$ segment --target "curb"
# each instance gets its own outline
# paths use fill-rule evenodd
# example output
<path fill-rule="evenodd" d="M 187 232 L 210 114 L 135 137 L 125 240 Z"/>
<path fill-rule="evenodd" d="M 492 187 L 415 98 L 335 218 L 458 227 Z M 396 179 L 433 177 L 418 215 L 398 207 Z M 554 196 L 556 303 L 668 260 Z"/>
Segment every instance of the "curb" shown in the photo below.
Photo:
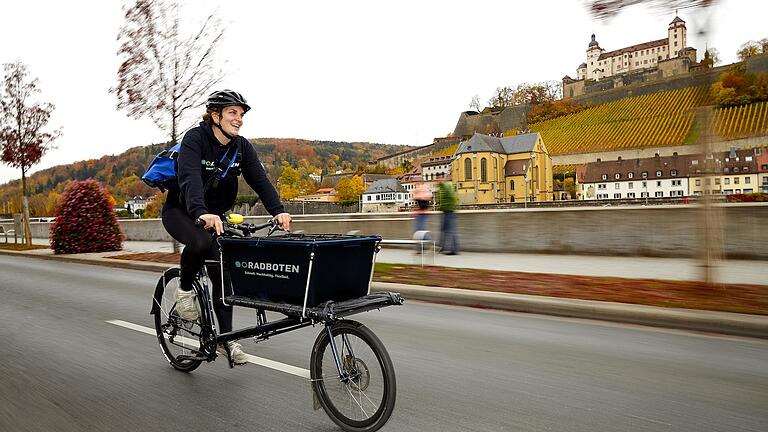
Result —
<path fill-rule="evenodd" d="M 612 302 L 608 302 L 503 293 L 462 289 L 424 286 L 382 282 L 372 282 L 372 289 L 399 292 L 408 300 L 507 310 L 519 312 L 637 324 L 649 326 L 689 330 L 768 339 L 768 316 L 674 308 L 668 308 Z M 0 250 L 0 255 L 18 256 L 142 271 L 160 272 L 174 265 L 170 264 L 126 260 L 108 259 L 114 252 L 83 254 L 63 256 L 52 254 L 50 250 L 39 249 L 43 252 L 16 251 Z"/>
<path fill-rule="evenodd" d="M 373 282 L 373 287 L 383 290 L 400 292 L 406 299 L 440 303 L 508 310 L 519 312 L 637 324 L 649 326 L 708 332 L 768 339 L 768 316 L 676 308 L 668 308 L 621 303 L 502 293 L 451 288 L 443 288 L 380 282 Z"/>

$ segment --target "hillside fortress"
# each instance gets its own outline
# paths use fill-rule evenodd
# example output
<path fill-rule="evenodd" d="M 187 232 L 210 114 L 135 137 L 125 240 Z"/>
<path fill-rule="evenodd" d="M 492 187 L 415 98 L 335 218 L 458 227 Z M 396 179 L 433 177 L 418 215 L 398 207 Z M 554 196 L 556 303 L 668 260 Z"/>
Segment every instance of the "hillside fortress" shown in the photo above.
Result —
<path fill-rule="evenodd" d="M 592 33 L 591 40 L 586 51 L 586 62 L 581 64 L 577 69 L 577 80 L 598 80 L 620 74 L 650 68 L 658 67 L 659 63 L 679 57 L 688 57 L 692 64 L 696 62 L 695 49 L 686 46 L 687 38 L 687 31 L 685 23 L 678 15 L 668 25 L 666 38 L 646 42 L 607 52 L 599 44 Z"/>

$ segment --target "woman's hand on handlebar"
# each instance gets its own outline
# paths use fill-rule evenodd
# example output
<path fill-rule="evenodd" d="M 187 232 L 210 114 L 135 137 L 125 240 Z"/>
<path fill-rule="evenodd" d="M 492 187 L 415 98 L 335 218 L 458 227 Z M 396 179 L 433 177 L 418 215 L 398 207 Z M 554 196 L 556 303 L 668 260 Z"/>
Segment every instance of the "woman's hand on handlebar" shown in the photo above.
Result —
<path fill-rule="evenodd" d="M 277 215 L 273 218 L 277 223 L 283 230 L 288 231 L 290 230 L 290 223 L 292 219 L 291 218 L 290 214 L 286 212 L 287 213 L 281 213 Z"/>
<path fill-rule="evenodd" d="M 221 219 L 218 215 L 210 214 L 204 214 L 197 218 L 206 224 L 202 227 L 205 229 L 209 229 L 213 228 L 216 234 L 219 235 L 223 233 L 224 231 L 223 223 Z"/>

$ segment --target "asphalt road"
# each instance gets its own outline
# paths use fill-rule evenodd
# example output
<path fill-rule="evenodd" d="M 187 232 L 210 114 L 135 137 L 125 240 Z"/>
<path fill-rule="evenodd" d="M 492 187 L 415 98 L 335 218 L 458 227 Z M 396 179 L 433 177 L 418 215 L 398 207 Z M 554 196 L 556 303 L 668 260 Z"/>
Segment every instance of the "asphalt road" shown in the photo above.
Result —
<path fill-rule="evenodd" d="M 383 431 L 768 431 L 768 341 L 532 315 L 409 302 L 404 306 L 356 315 L 385 342 L 398 372 L 398 401 L 392 418 Z M 152 289 L 157 277 L 153 273 L 0 256 L 0 431 L 208 431 L 215 430 L 302 431 L 339 431 L 322 411 L 313 411 L 309 382 L 299 376 L 252 364 L 231 370 L 221 361 L 204 365 L 190 375 L 178 372 L 166 365 L 153 336 L 110 323 L 114 319 L 151 329 L 149 310 Z M 306 370 L 312 342 L 320 328 L 310 328 L 278 336 L 262 344 L 244 343 L 246 352 Z M 235 324 L 248 324 L 249 313 L 236 314 Z"/>

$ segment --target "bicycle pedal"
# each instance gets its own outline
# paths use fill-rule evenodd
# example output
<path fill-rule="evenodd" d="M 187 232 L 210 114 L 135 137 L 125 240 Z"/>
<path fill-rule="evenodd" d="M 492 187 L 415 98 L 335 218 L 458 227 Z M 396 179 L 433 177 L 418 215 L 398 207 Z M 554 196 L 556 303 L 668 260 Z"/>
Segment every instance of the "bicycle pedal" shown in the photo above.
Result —
<path fill-rule="evenodd" d="M 202 356 L 181 355 L 177 356 L 177 359 L 182 360 L 201 360 L 199 361 L 207 360 L 207 358 L 203 356 Z"/>

